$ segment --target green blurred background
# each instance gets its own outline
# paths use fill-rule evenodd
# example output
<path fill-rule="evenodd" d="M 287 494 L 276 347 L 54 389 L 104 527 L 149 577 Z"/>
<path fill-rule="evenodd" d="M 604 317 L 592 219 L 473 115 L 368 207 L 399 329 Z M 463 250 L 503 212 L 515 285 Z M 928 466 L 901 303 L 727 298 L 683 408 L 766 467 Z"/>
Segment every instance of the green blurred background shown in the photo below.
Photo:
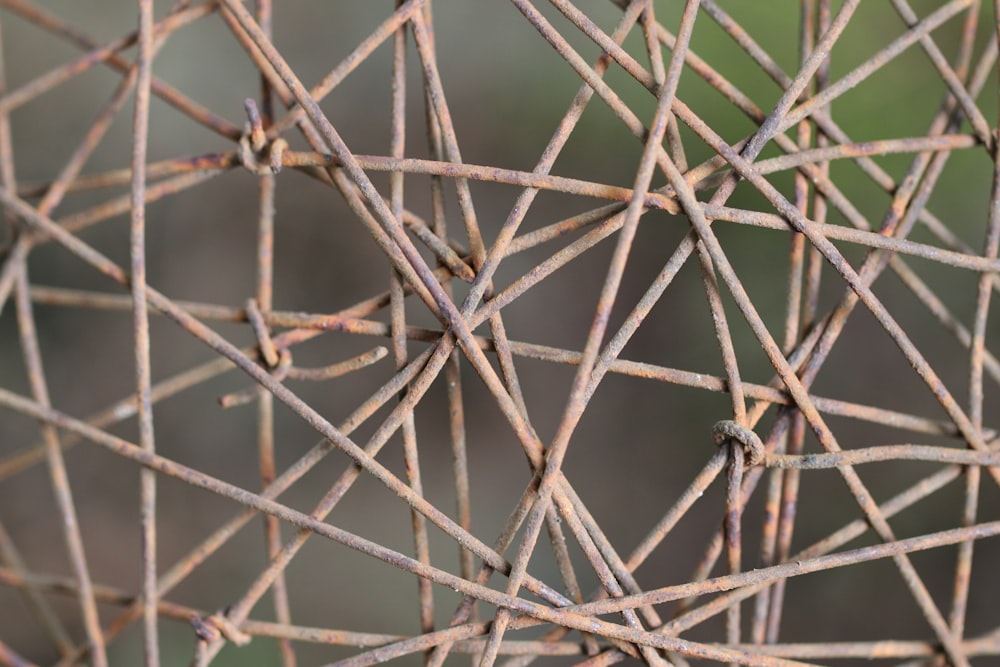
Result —
<path fill-rule="evenodd" d="M 581 423 L 566 464 L 567 475 L 620 551 L 631 550 L 711 455 L 710 425 L 731 415 L 728 396 L 609 375 Z M 440 67 L 465 162 L 530 170 L 579 86 L 579 79 L 508 2 L 437 0 L 434 12 Z M 240 169 L 149 207 L 149 282 L 173 298 L 241 306 L 254 289 L 256 179 Z M 336 194 L 289 170 L 279 177 L 275 301 L 277 309 L 334 312 L 385 289 L 388 264 Z M 416 633 L 416 588 L 407 575 L 315 538 L 288 569 L 295 623 L 375 632 Z M 803 641 L 925 638 L 931 635 L 890 562 L 881 562 L 790 582 L 785 635 Z M 36 313 L 54 406 L 77 417 L 89 414 L 132 391 L 130 316 L 39 305 Z M 215 399 L 248 383 L 231 373 L 156 406 L 157 444 L 163 454 L 250 489 L 258 488 L 253 408 L 218 410 Z M 138 587 L 137 477 L 134 467 L 84 443 L 67 454 L 94 579 L 134 590 Z M 857 311 L 815 387 L 816 393 L 942 419 L 944 414 L 870 315 Z M 856 141 L 924 135 L 944 90 L 920 48 L 912 48 L 833 104 L 834 119 Z M 222 22 L 213 16 L 173 35 L 158 54 L 153 72 L 219 114 L 241 125 L 244 98 L 258 96 L 259 78 Z M 98 67 L 11 114 L 18 179 L 28 182 L 51 181 L 119 80 L 114 73 Z M 390 12 L 392 2 L 276 2 L 274 41 L 304 82 L 317 82 Z M 581 349 L 612 248 L 607 241 L 504 310 L 509 335 L 517 340 Z M 475 534 L 491 543 L 529 476 L 515 440 L 477 377 L 466 374 Z M 696 264 L 684 268 L 622 357 L 718 375 L 722 368 Z M 43 465 L 0 483 L 0 516 L 32 567 L 42 572 L 70 573 Z M 355 153 L 388 153 L 390 49 L 386 44 L 324 101 L 322 107 Z M 784 315 L 788 233 L 715 223 L 719 239 L 769 327 L 779 339 Z M 642 145 L 595 99 L 556 165 L 555 174 L 630 187 Z M 986 225 L 992 162 L 981 148 L 953 154 L 929 205 L 957 236 L 979 250 Z M 236 598 L 262 566 L 260 523 L 256 521 L 169 597 L 208 610 Z M 875 289 L 965 406 L 968 354 L 888 272 Z M 238 508 L 166 478 L 160 482 L 160 562 L 169 565 Z M 644 587 L 685 582 L 722 513 L 722 492 L 718 483 L 636 576 Z M 363 478 L 329 519 L 337 525 L 409 553 L 409 512 L 375 482 Z M 612 325 L 620 322 L 688 229 L 686 220 L 651 211 L 643 220 Z M 782 92 L 705 14 L 696 25 L 692 49 L 767 111 Z M 799 1 L 722 3 L 788 74 L 797 69 Z M 76 50 L 0 10 L 9 89 L 76 56 Z M 805 546 L 859 515 L 842 481 L 832 472 L 810 473 L 793 547 Z M 853 69 L 904 30 L 888 2 L 865 1 L 832 55 L 833 80 Z M 438 385 L 416 411 L 428 498 L 450 508 L 445 389 Z M 517 364 L 534 425 L 545 441 L 558 425 L 573 369 L 524 359 Z M 234 148 L 154 98 L 150 158 L 156 160 Z M 131 29 L 137 17 L 133 1 L 39 3 L 103 43 Z M 385 362 L 344 381 L 293 388 L 336 424 L 390 374 Z M 688 70 L 677 95 L 721 135 L 733 143 L 753 131 L 755 125 Z M 33 251 L 29 268 L 35 284 L 116 291 L 107 281 L 52 244 Z M 159 318 L 152 328 L 155 381 L 211 358 L 211 351 Z M 972 324 L 976 275 L 914 259 L 911 264 L 965 323 Z M 901 537 L 957 525 L 962 497 L 956 484 L 893 521 Z M 53 659 L 14 590 L 0 588 L 0 629 L 43 664 Z M 877 228 L 891 198 L 846 160 L 831 167 L 836 184 Z M 767 360 L 726 294 L 726 303 L 744 379 L 765 384 L 772 376 Z M 829 423 L 845 448 L 903 441 L 945 442 L 832 416 Z M 296 363 L 322 366 L 379 343 L 332 333 L 295 350 Z M 998 576 L 979 567 L 970 604 L 969 635 L 997 626 Z M 513 187 L 471 185 L 487 243 L 495 236 L 518 192 Z M 0 381 L 27 395 L 12 305 L 0 316 Z M 128 106 L 84 170 L 97 173 L 129 164 L 131 113 Z M 279 471 L 316 442 L 317 434 L 281 407 L 277 415 Z M 879 501 L 930 473 L 929 465 L 907 464 L 860 470 Z M 947 609 L 954 550 L 938 550 L 913 557 L 941 607 Z M 347 461 L 334 455 L 282 499 L 307 511 Z M 129 262 L 126 216 L 85 231 L 81 237 L 122 264 Z M 524 223 L 525 232 L 584 209 L 592 204 L 543 192 Z M 6 412 L 0 418 L 0 455 L 36 442 L 38 428 L 28 419 Z M 420 86 L 411 42 L 409 155 L 426 156 Z M 606 79 L 646 123 L 656 100 L 614 66 Z M 165 665 L 186 663 L 193 633 L 184 623 L 163 622 Z M 276 646 L 259 639 L 246 649 L 226 649 L 219 665 L 274 665 Z M 508 260 L 497 275 L 502 286 L 555 251 L 548 245 Z M 540 7 L 590 63 L 600 51 L 547 4 Z M 609 32 L 621 14 L 610 2 L 580 1 L 579 6 Z M 755 565 L 760 491 L 749 506 L 745 566 Z M 426 177 L 407 178 L 408 205 L 428 216 Z M 946 55 L 957 52 L 961 20 L 953 19 L 933 34 Z M 113 664 L 139 664 L 138 628 L 112 653 Z M 431 546 L 437 563 L 457 571 L 456 548 L 437 532 Z M 304 646 L 301 664 L 319 664 L 350 654 L 345 650 Z M 770 211 L 762 197 L 742 184 L 728 205 Z M 1000 517 L 1000 493 L 985 483 L 981 500 L 983 520 Z M 844 290 L 836 274 L 826 272 L 820 312 L 832 306 Z M 99 202 L 98 195 L 72 194 L 53 216 L 58 218 Z M 875 159 L 898 180 L 909 166 L 909 155 Z M 253 342 L 246 325 L 212 325 L 240 345 Z M 676 30 L 681 2 L 661 2 L 657 18 Z M 712 154 L 685 129 L 689 161 L 694 165 Z M 997 114 L 993 80 L 977 101 L 991 123 Z M 721 642 L 721 618 L 685 636 Z M 996 425 L 997 383 L 988 378 L 986 422 Z M 436 590 L 440 624 L 445 623 L 457 595 Z M 558 579 L 552 564 L 541 555 L 530 569 L 543 579 Z M 981 544 L 976 563 L 1000 562 L 996 544 Z M 992 12 L 984 8 L 976 55 L 989 37 Z M 390 469 L 401 470 L 399 447 L 389 446 L 382 456 Z M 791 197 L 791 174 L 775 174 L 769 180 Z M 638 32 L 625 45 L 645 64 Z M 136 426 L 126 422 L 111 431 L 135 440 Z M 59 600 L 59 612 L 75 620 L 75 602 Z M 856 266 L 863 250 L 838 243 Z M 921 17 L 940 4 L 913 1 Z M 579 558 L 585 591 L 596 585 Z M 253 617 L 270 618 L 266 598 Z M 913 239 L 937 243 L 919 227 Z M 355 439 L 362 442 L 375 427 L 366 424 Z M 414 322 L 433 323 L 414 306 Z M 455 234 L 461 224 L 451 200 Z"/>

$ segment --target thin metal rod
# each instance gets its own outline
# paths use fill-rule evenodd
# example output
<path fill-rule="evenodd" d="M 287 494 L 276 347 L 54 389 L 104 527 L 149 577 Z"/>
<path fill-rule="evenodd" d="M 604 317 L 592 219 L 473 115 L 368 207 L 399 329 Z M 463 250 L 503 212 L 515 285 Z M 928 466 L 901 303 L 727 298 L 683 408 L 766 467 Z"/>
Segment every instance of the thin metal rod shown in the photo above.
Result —
<path fill-rule="evenodd" d="M 150 339 L 148 310 L 145 298 L 146 280 L 146 239 L 145 191 L 153 49 L 153 0 L 139 0 L 138 52 L 136 94 L 132 133 L 132 164 L 130 246 L 131 291 L 133 308 L 133 345 L 140 445 L 146 452 L 156 452 L 151 395 Z M 141 470 L 140 475 L 140 510 L 143 616 L 143 641 L 144 663 L 147 667 L 159 667 L 160 657 L 157 600 L 157 552 L 156 477 L 152 470 Z"/>

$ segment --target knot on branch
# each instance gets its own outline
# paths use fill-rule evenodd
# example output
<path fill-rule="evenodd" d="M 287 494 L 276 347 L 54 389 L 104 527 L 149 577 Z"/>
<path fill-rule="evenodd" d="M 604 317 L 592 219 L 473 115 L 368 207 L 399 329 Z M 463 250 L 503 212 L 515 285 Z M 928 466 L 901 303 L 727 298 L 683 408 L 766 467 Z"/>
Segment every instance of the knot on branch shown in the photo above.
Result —
<path fill-rule="evenodd" d="M 386 347 L 380 346 L 346 361 L 319 368 L 302 368 L 294 366 L 291 352 L 287 346 L 291 343 L 287 337 L 279 346 L 271 335 L 266 319 L 255 299 L 248 299 L 245 308 L 245 315 L 256 337 L 260 363 L 275 381 L 282 382 L 287 378 L 298 380 L 323 381 L 335 378 L 361 369 L 375 363 L 389 354 Z M 261 386 L 256 385 L 221 396 L 218 401 L 223 408 L 229 408 L 250 403 L 264 390 Z"/>
<path fill-rule="evenodd" d="M 754 431 L 731 420 L 723 420 L 716 423 L 712 428 L 713 438 L 716 444 L 720 446 L 727 442 L 735 441 L 743 446 L 748 466 L 758 465 L 764 462 L 765 454 L 764 444 Z"/>
<path fill-rule="evenodd" d="M 207 617 L 203 618 L 196 615 L 191 617 L 191 623 L 199 639 L 206 642 L 214 642 L 223 638 L 238 646 L 243 646 L 249 643 L 252 639 L 251 635 L 243 632 L 222 612 L 217 612 Z"/>
<path fill-rule="evenodd" d="M 239 155 L 242 165 L 255 175 L 270 175 L 279 173 L 282 166 L 282 156 L 288 145 L 284 138 L 279 138 L 269 141 L 263 128 L 262 120 L 254 101 L 248 98 L 244 103 L 249 119 L 244 132 L 239 141 Z"/>
<path fill-rule="evenodd" d="M 239 154 L 242 165 L 251 172 L 257 175 L 270 175 L 280 173 L 282 164 L 282 154 L 288 147 L 287 143 L 282 137 L 266 143 L 259 148 L 254 148 L 254 144 L 251 138 L 252 132 L 244 132 L 239 141 Z"/>

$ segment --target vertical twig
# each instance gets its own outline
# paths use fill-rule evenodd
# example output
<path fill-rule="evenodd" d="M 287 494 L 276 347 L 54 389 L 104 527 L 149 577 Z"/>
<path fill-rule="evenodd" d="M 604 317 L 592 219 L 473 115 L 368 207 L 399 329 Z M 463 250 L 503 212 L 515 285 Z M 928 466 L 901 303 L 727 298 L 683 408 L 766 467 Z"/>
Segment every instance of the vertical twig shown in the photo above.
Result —
<path fill-rule="evenodd" d="M 148 311 L 145 295 L 146 286 L 145 197 L 147 152 L 149 132 L 150 91 L 153 51 L 153 0 L 139 0 L 139 41 L 135 105 L 132 133 L 132 167 L 130 240 L 131 288 L 133 307 L 133 342 L 140 445 L 146 452 L 155 453 L 155 445 L 151 393 L 150 342 Z M 158 667 L 160 661 L 157 598 L 156 478 L 153 470 L 141 470 L 140 475 L 141 497 L 140 516 L 142 539 L 142 591 L 143 599 L 144 659 L 147 667 Z"/>
<path fill-rule="evenodd" d="M 107 667 L 108 663 L 103 635 L 101 630 L 91 574 L 88 566 L 75 504 L 56 429 L 51 424 L 43 423 L 41 429 L 46 448 L 53 493 L 59 508 L 63 534 L 78 587 L 78 596 L 90 654 L 94 667 Z M 15 296 L 21 345 L 33 397 L 38 403 L 47 408 L 51 406 L 30 299 L 27 265 L 23 263 L 15 287 Z"/>
<path fill-rule="evenodd" d="M 406 23 L 394 31 L 391 85 L 392 91 L 392 105 L 390 143 L 390 155 L 395 158 L 404 158 L 406 146 L 406 63 Z M 402 369 L 408 361 L 405 302 L 402 277 L 396 270 L 390 267 L 390 311 L 394 359 L 398 370 Z M 401 431 L 407 480 L 416 493 L 423 495 L 415 418 L 412 410 L 403 421 Z M 432 632 L 435 626 L 432 583 L 424 578 L 417 581 L 419 604 L 419 624 L 422 633 Z M 430 551 L 426 518 L 415 510 L 411 511 L 415 556 L 423 563 L 430 564 Z M 399 220 L 403 220 L 405 185 L 403 172 L 395 171 L 390 174 L 390 204 L 393 215 Z M 396 0 L 395 5 L 397 10 L 403 5 L 402 0 Z"/>

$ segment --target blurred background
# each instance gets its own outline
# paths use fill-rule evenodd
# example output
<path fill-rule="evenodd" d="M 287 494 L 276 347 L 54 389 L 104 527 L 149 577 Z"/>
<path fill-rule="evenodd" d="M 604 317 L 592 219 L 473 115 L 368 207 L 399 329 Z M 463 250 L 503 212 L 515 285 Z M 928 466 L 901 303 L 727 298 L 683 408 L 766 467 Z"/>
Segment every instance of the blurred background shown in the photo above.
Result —
<path fill-rule="evenodd" d="M 566 475 L 619 551 L 630 552 L 712 455 L 711 424 L 732 416 L 728 395 L 609 373 L 582 419 L 565 465 Z M 464 161 L 530 171 L 579 87 L 579 79 L 509 2 L 436 0 L 433 13 L 439 64 Z M 255 291 L 257 178 L 238 168 L 148 207 L 148 281 L 171 298 L 240 307 Z M 288 169 L 278 177 L 275 259 L 275 309 L 331 314 L 387 289 L 388 262 L 335 190 Z M 293 620 L 299 625 L 401 634 L 416 633 L 416 586 L 408 575 L 322 539 L 311 539 L 288 571 Z M 783 638 L 802 641 L 924 639 L 932 636 L 891 562 L 878 562 L 789 581 Z M 89 416 L 134 391 L 130 313 L 37 304 L 35 312 L 52 404 L 72 416 Z M 249 378 L 231 371 L 155 406 L 156 447 L 163 455 L 248 489 L 259 489 L 254 407 L 221 409 L 217 397 L 250 385 Z M 131 591 L 139 589 L 138 474 L 134 465 L 84 442 L 65 454 L 94 581 Z M 944 413 L 870 314 L 857 310 L 813 389 L 818 394 L 942 420 Z M 43 183 L 54 179 L 120 80 L 111 69 L 96 67 L 10 114 L 18 183 Z M 236 125 L 244 124 L 243 99 L 259 96 L 259 74 L 217 15 L 173 33 L 155 59 L 154 74 Z M 923 52 L 913 47 L 833 103 L 833 117 L 856 142 L 924 135 L 945 91 Z M 463 371 L 473 503 L 473 533 L 491 544 L 531 476 L 520 447 L 481 381 L 467 366 Z M 614 245 L 608 239 L 503 310 L 510 339 L 581 350 Z M 393 2 L 276 2 L 273 40 L 306 85 L 319 81 L 390 13 Z M 723 371 L 697 263 L 685 265 L 621 357 L 715 376 Z M 43 463 L 0 480 L 0 519 L 32 571 L 70 575 L 46 468 Z M 386 42 L 320 105 L 354 153 L 389 154 L 391 47 Z M 789 233 L 716 222 L 720 242 L 768 326 L 779 340 L 785 311 Z M 602 103 L 593 101 L 552 173 L 631 188 L 642 147 Z M 993 162 L 981 147 L 953 153 L 928 205 L 956 236 L 979 252 L 986 227 Z M 211 612 L 237 598 L 264 565 L 262 523 L 258 518 L 174 591 L 169 599 Z M 874 289 L 965 407 L 968 403 L 968 353 L 888 271 Z M 166 568 L 239 510 L 233 503 L 162 477 L 159 484 L 160 561 Z M 724 484 L 719 480 L 636 575 L 644 588 L 686 582 L 724 512 Z M 364 475 L 328 521 L 406 553 L 412 552 L 409 511 L 390 492 Z M 654 210 L 643 217 L 611 326 L 617 328 L 688 230 L 687 220 Z M 7 88 L 11 90 L 77 56 L 80 52 L 0 5 Z M 696 23 L 692 49 L 767 112 L 783 92 L 707 15 Z M 453 512 L 445 385 L 440 379 L 415 411 L 427 499 Z M 861 515 L 836 471 L 821 471 L 804 480 L 793 552 Z M 776 0 L 766 3 L 722 3 L 786 73 L 797 70 L 799 2 Z M 906 29 L 888 3 L 864 2 L 831 55 L 831 79 L 845 75 Z M 561 418 L 575 368 L 531 359 L 516 360 L 532 424 L 547 443 Z M 154 97 L 151 115 L 150 161 L 232 150 L 233 143 L 200 127 Z M 388 361 L 327 383 L 289 383 L 295 392 L 336 424 L 393 374 Z M 132 0 L 35 2 L 102 44 L 134 29 L 137 11 Z M 53 243 L 32 250 L 29 267 L 32 284 L 121 293 L 120 289 Z M 689 70 L 684 72 L 678 96 L 731 144 L 754 131 L 755 125 Z M 157 381 L 214 358 L 212 351 L 161 317 L 152 321 L 153 379 Z M 966 635 L 984 633 L 1000 624 L 994 593 L 1000 590 L 996 542 L 978 544 Z M 42 665 L 58 658 L 13 588 L 0 587 L 0 636 Z M 910 264 L 967 327 L 974 320 L 977 274 L 914 258 Z M 958 481 L 892 520 L 900 538 L 959 525 L 963 495 Z M 831 416 L 828 422 L 844 448 L 903 442 L 952 445 L 957 441 Z M 832 165 L 832 179 L 876 228 L 891 198 L 848 160 Z M 318 366 L 349 358 L 385 341 L 331 332 L 295 348 L 295 364 Z M 766 384 L 774 372 L 727 294 L 723 294 L 744 380 Z M 0 313 L 0 385 L 28 395 L 12 302 Z M 127 167 L 131 148 L 131 100 L 83 170 L 94 173 Z M 495 237 L 520 190 L 507 185 L 470 184 L 487 244 Z M 934 471 L 928 463 L 873 465 L 858 471 L 881 502 Z M 281 405 L 276 410 L 278 471 L 283 470 L 317 442 L 317 433 Z M 346 466 L 346 457 L 333 453 L 281 499 L 307 512 Z M 956 549 L 938 549 L 912 557 L 941 608 L 947 610 Z M 521 232 L 537 229 L 602 203 L 543 192 L 526 218 Z M 408 156 L 428 157 L 419 66 L 410 40 Z M 122 265 L 128 265 L 128 213 L 80 232 L 80 237 Z M 0 457 L 40 442 L 37 424 L 15 412 L 0 412 Z M 606 80 L 646 124 L 656 99 L 614 66 Z M 193 630 L 183 622 L 163 621 L 164 664 L 185 664 L 191 653 Z M 217 665 L 271 665 L 278 659 L 275 643 L 258 639 L 245 649 L 225 649 Z M 510 257 L 497 273 L 500 288 L 556 252 L 558 242 Z M 590 63 L 600 50 L 545 2 L 537 6 Z M 745 567 L 755 566 L 762 502 L 760 489 L 747 508 Z M 61 220 L 111 197 L 106 190 L 71 193 L 52 215 Z M 429 177 L 407 176 L 407 206 L 429 220 Z M 111 648 L 112 664 L 139 664 L 141 651 L 137 626 Z M 613 3 L 591 0 L 577 5 L 609 33 L 622 13 Z M 433 562 L 456 573 L 459 553 L 450 539 L 432 529 Z M 302 645 L 301 664 L 322 664 L 354 653 L 353 649 Z M 953 18 L 933 34 L 949 58 L 959 47 L 961 18 Z M 988 481 L 980 495 L 981 521 L 1000 519 L 1000 492 Z M 239 346 L 255 342 L 247 324 L 218 321 L 209 324 Z M 83 637 L 76 603 L 69 595 L 53 601 L 74 637 Z M 834 272 L 825 272 L 819 312 L 835 305 L 845 288 Z M 765 199 L 743 183 L 728 205 L 771 212 Z M 721 615 L 684 635 L 702 641 L 723 641 Z M 552 559 L 541 548 L 529 570 L 545 581 L 559 581 Z M 681 2 L 657 2 L 657 17 L 671 32 L 677 29 Z M 709 158 L 712 151 L 683 127 L 689 163 Z M 898 181 L 907 172 L 911 155 L 875 158 Z M 992 80 L 977 101 L 990 123 L 997 116 L 996 85 Z M 996 378 L 986 378 L 986 426 L 997 426 Z M 459 596 L 435 588 L 439 624 L 444 625 Z M 400 474 L 404 466 L 397 436 L 378 459 Z M 992 10 L 984 7 L 974 54 L 991 38 Z M 585 593 L 597 586 L 575 544 L 573 552 Z M 464 243 L 453 188 L 448 188 L 451 230 Z M 415 300 L 407 313 L 418 326 L 437 325 Z M 363 443 L 387 413 L 384 409 L 353 436 Z M 646 65 L 640 31 L 624 46 Z M 108 430 L 137 442 L 134 419 Z M 787 196 L 792 197 L 792 174 L 768 177 Z M 864 248 L 837 244 L 857 267 Z M 940 6 L 930 0 L 910 3 L 920 17 Z M 272 618 L 267 597 L 252 617 Z M 920 226 L 912 239 L 940 245 Z M 987 343 L 998 340 L 995 317 Z M 757 430 L 766 434 L 773 408 Z M 372 177 L 387 194 L 387 177 Z M 116 608 L 101 607 L 107 623 Z M 874 542 L 870 534 L 848 546 Z"/>

